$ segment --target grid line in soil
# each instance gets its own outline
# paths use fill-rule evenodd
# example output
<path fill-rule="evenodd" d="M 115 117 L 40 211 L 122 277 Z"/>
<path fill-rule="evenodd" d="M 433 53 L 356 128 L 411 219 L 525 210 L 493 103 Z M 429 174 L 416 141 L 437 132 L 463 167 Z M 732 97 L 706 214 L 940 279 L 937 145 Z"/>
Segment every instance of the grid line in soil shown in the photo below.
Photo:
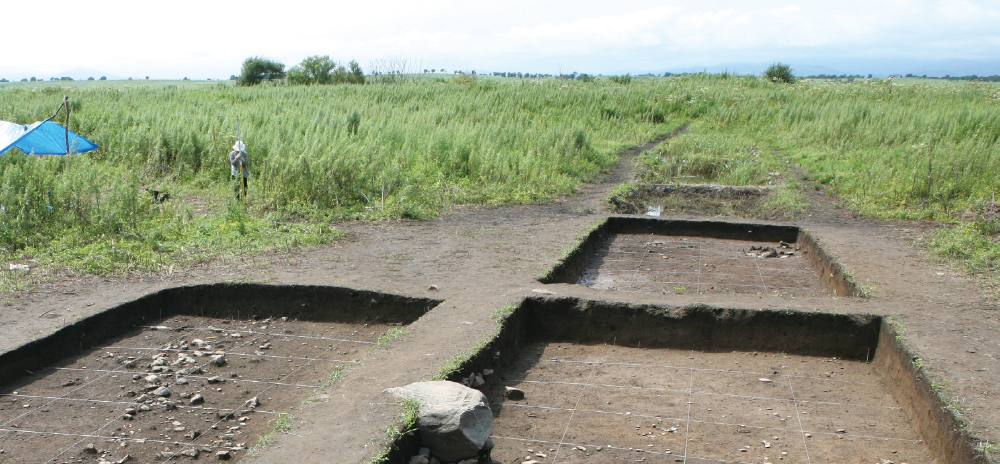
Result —
<path fill-rule="evenodd" d="M 792 398 L 795 409 L 796 418 L 799 425 L 800 434 L 801 434 L 806 455 L 807 464 L 811 464 L 811 461 L 809 455 L 806 433 L 803 429 L 802 424 L 801 414 L 799 412 L 797 403 L 794 396 L 794 387 L 792 384 L 791 379 L 788 379 L 789 383 L 789 387 L 792 394 Z"/>
<path fill-rule="evenodd" d="M 0 449 L 7 449 L 6 456 L 48 463 L 77 460 L 85 443 L 96 443 L 107 461 L 119 460 L 127 450 L 134 461 L 166 463 L 192 448 L 236 452 L 232 459 L 238 459 L 247 448 L 237 441 L 252 443 L 258 433 L 263 434 L 269 418 L 294 405 L 321 385 L 334 367 L 354 364 L 355 360 L 332 359 L 331 352 L 356 353 L 389 326 L 367 326 L 372 335 L 357 329 L 361 324 L 272 321 L 274 331 L 253 330 L 259 322 L 217 319 L 179 315 L 163 322 L 184 327 L 148 326 L 34 373 L 0 394 Z M 171 407 L 162 399 L 145 404 L 134 401 L 138 394 L 149 393 L 153 385 L 170 387 L 174 396 L 181 394 Z M 197 393 L 205 394 L 205 405 L 188 405 L 187 399 Z M 225 354 L 229 362 L 219 367 L 209 363 L 214 354 Z M 258 396 L 268 409 L 248 407 L 246 399 Z M 261 344 L 272 350 L 274 354 L 242 353 Z M 126 408 L 140 409 L 132 421 L 122 415 Z M 164 380 L 149 381 L 144 378 L 156 374 Z M 194 351 L 201 349 L 207 355 L 199 359 Z M 320 347 L 301 342 L 321 341 Z M 183 369 L 202 370 L 198 375 Z M 189 382 L 174 382 L 182 376 Z"/>
<path fill-rule="evenodd" d="M 738 352 L 716 353 L 561 343 L 551 343 L 522 348 L 530 357 L 518 359 L 490 396 L 496 406 L 493 458 L 506 463 L 536 460 L 541 464 L 557 462 L 545 448 L 555 452 L 559 463 L 647 462 L 656 464 L 680 462 L 761 463 L 874 462 L 884 459 L 914 464 L 935 462 L 928 449 L 869 363 L 779 354 Z M 498 401 L 506 387 L 512 385 L 526 391 L 525 399 Z M 745 370 L 713 369 L 712 364 L 723 365 L 735 362 L 745 365 Z M 816 376 L 834 368 L 842 380 Z"/>

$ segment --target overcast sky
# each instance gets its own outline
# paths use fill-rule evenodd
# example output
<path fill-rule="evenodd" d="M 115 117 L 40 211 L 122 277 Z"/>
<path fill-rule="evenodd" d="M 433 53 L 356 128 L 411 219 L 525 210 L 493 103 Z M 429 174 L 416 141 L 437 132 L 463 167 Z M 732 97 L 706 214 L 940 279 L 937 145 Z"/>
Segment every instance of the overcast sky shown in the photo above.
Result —
<path fill-rule="evenodd" d="M 286 0 L 225 2 L 180 0 L 163 1 L 51 0 L 44 2 L 4 1 L 4 46 L 0 52 L 0 77 L 15 79 L 33 76 L 46 78 L 74 68 L 86 68 L 124 77 L 181 78 L 226 78 L 239 72 L 241 61 L 257 54 L 293 65 L 306 56 L 320 54 L 344 62 L 356 58 L 367 71 L 375 59 L 402 56 L 420 68 L 553 73 L 578 71 L 596 74 L 654 72 L 727 63 L 786 62 L 827 66 L 895 60 L 933 61 L 955 59 L 1000 63 L 1000 1 L 869 0 L 805 1 L 740 0 L 660 1 L 635 0 L 507 1 L 396 0 L 329 2 Z"/>

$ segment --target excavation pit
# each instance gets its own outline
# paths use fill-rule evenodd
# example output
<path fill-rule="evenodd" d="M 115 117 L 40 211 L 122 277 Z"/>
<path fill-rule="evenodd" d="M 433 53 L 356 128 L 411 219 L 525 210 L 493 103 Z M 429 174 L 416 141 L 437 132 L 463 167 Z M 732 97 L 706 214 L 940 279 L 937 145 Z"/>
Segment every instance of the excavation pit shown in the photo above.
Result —
<path fill-rule="evenodd" d="M 171 289 L 88 318 L 34 344 L 34 350 L 20 349 L 2 356 L 11 361 L 20 350 L 22 368 L 27 356 L 34 365 L 18 374 L 4 361 L 5 384 L 0 389 L 0 463 L 79 462 L 163 462 L 193 458 L 218 460 L 217 453 L 228 453 L 228 460 L 239 460 L 304 400 L 335 379 L 338 373 L 358 362 L 391 329 L 410 323 L 439 301 L 323 287 L 228 286 L 224 285 Z M 80 333 L 105 332 L 86 336 L 89 346 L 69 345 Z M 157 396 L 160 386 L 169 390 L 169 396 Z"/>
<path fill-rule="evenodd" d="M 930 452 L 871 364 L 860 361 L 770 353 L 737 351 L 718 353 L 697 351 L 563 343 L 535 343 L 527 346 L 501 382 L 526 392 L 523 401 L 504 400 L 498 388 L 489 397 L 503 404 L 495 421 L 493 458 L 506 463 L 529 456 L 540 463 L 586 463 L 765 462 L 810 463 L 881 462 L 934 463 Z"/>
<path fill-rule="evenodd" d="M 957 423 L 916 368 L 894 329 L 879 316 L 715 308 L 706 306 L 674 307 L 626 304 L 568 298 L 528 298 L 506 318 L 497 336 L 450 377 L 467 383 L 472 375 L 492 371 L 481 388 L 490 400 L 495 414 L 493 459 L 506 463 L 665 463 L 688 462 L 775 463 L 896 463 L 975 462 L 974 442 L 955 434 Z M 505 396 L 507 387 L 522 389 L 526 397 L 514 401 Z"/>
<path fill-rule="evenodd" d="M 544 283 L 577 283 L 597 290 L 661 295 L 676 294 L 765 294 L 783 297 L 797 297 L 838 295 L 860 296 L 859 290 L 837 263 L 825 253 L 808 232 L 789 226 L 703 221 L 686 221 L 623 217 L 612 217 L 600 225 L 583 240 L 576 249 L 540 280 Z"/>

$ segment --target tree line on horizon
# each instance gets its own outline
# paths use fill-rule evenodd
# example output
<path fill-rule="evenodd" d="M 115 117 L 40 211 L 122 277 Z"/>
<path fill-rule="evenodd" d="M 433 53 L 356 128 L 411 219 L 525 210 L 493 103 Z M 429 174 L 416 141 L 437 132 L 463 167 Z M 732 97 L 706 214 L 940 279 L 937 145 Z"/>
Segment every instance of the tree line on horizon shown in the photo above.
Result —
<path fill-rule="evenodd" d="M 243 63 L 240 75 L 235 79 L 238 86 L 250 86 L 257 85 L 264 81 L 285 79 L 288 84 L 297 85 L 357 84 L 364 84 L 366 81 L 364 73 L 357 61 L 353 60 L 348 63 L 347 67 L 338 64 L 327 55 L 316 55 L 305 58 L 297 65 L 285 71 L 285 65 L 280 62 L 257 56 L 247 58 Z"/>

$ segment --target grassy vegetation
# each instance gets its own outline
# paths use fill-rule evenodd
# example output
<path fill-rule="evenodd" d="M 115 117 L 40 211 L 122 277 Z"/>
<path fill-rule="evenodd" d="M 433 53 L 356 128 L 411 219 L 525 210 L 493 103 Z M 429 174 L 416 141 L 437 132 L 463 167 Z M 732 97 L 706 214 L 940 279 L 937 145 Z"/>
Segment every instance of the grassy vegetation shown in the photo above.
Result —
<path fill-rule="evenodd" d="M 5 84 L 0 90 L 0 119 L 26 123 L 46 117 L 65 93 L 74 105 L 72 127 L 102 145 L 100 152 L 66 158 L 5 154 L 0 161 L 0 248 L 9 261 L 32 259 L 97 273 L 157 270 L 169 264 L 204 260 L 228 253 L 258 252 L 337 239 L 331 221 L 349 218 L 427 218 L 456 203 L 524 203 L 545 201 L 616 165 L 618 151 L 690 122 L 690 130 L 638 157 L 638 172 L 643 182 L 712 182 L 777 186 L 763 211 L 802 213 L 802 184 L 795 182 L 790 166 L 799 165 L 849 207 L 863 214 L 888 218 L 929 219 L 959 224 L 938 232 L 928 242 L 934 251 L 967 263 L 971 271 L 992 273 L 1000 251 L 997 218 L 980 214 L 993 200 L 1000 159 L 998 155 L 1000 86 L 995 83 L 883 80 L 773 82 L 761 77 L 701 74 L 680 77 L 582 80 L 485 78 L 413 79 L 378 85 L 234 88 L 231 83 L 170 85 L 135 83 Z M 248 209 L 232 202 L 225 155 L 235 138 L 236 118 L 241 120 L 251 159 L 251 201 Z M 171 192 L 172 200 L 163 205 L 153 204 L 143 187 Z"/>
<path fill-rule="evenodd" d="M 414 399 L 402 399 L 400 405 L 402 410 L 399 418 L 392 424 L 387 427 L 384 434 L 384 442 L 374 454 L 365 462 L 369 464 L 382 464 L 387 462 L 390 453 L 398 440 L 403 436 L 416 430 L 419 407 L 419 402 Z"/>
<path fill-rule="evenodd" d="M 268 432 L 263 435 L 258 436 L 257 440 L 248 450 L 247 455 L 252 458 L 258 456 L 263 449 L 270 445 L 277 433 L 286 433 L 292 431 L 292 419 L 289 413 L 278 412 L 274 419 L 270 420 Z"/>
<path fill-rule="evenodd" d="M 252 253 L 301 244 L 321 244 L 337 238 L 328 221 L 349 218 L 431 217 L 452 203 L 520 203 L 541 201 L 573 190 L 580 182 L 616 164 L 618 151 L 672 129 L 672 121 L 659 104 L 669 85 L 653 81 L 628 85 L 535 80 L 502 83 L 492 79 L 459 83 L 426 81 L 364 86 L 289 87 L 270 85 L 242 89 L 223 82 L 215 86 L 74 84 L 73 88 L 32 84 L 6 85 L 0 92 L 0 119 L 24 124 L 46 118 L 64 93 L 70 96 L 73 107 L 71 127 L 101 145 L 101 151 L 67 157 L 36 157 L 12 152 L 0 157 L 0 245 L 8 260 L 33 259 L 98 273 L 158 270 L 169 263 L 195 261 L 230 252 Z M 250 208 L 234 203 L 226 156 L 235 138 L 238 118 L 251 159 Z M 159 206 L 143 188 L 170 192 L 171 200 Z"/>
<path fill-rule="evenodd" d="M 801 184 L 796 182 L 790 166 L 801 166 L 849 207 L 864 215 L 900 219 L 929 219 L 956 225 L 936 231 L 926 243 L 939 255 L 959 260 L 972 272 L 986 275 L 993 284 L 1000 283 L 995 273 L 1000 251 L 1000 228 L 993 203 L 1000 166 L 1000 120 L 995 108 L 1000 98 L 1000 85 L 980 82 L 957 83 L 881 80 L 859 80 L 852 83 L 804 80 L 793 84 L 775 83 L 754 77 L 701 75 L 672 80 L 686 82 L 685 90 L 675 92 L 673 101 L 687 106 L 689 115 L 697 118 L 685 134 L 667 141 L 637 159 L 638 172 L 643 182 L 715 182 L 736 185 L 777 185 L 779 194 L 766 209 L 786 211 L 802 207 Z"/>
<path fill-rule="evenodd" d="M 492 342 L 500 333 L 503 329 L 507 316 L 511 314 L 516 307 L 512 304 L 508 304 L 498 308 L 492 313 L 491 318 L 493 325 L 492 330 L 468 348 L 459 352 L 446 362 L 430 379 L 435 381 L 448 380 L 449 377 L 460 370 L 462 366 Z"/>

